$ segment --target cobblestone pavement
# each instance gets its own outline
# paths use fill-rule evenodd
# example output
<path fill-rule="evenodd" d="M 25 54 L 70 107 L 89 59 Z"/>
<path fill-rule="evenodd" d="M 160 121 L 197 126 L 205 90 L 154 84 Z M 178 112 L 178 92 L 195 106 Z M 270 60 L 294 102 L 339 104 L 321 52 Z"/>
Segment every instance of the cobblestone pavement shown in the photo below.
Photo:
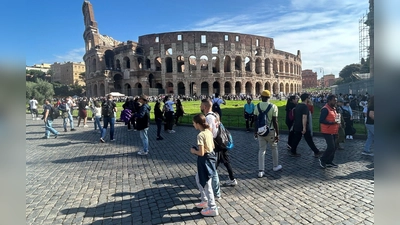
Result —
<path fill-rule="evenodd" d="M 26 115 L 26 224 L 201 224 L 373 224 L 374 194 L 374 166 L 372 157 L 360 155 L 365 140 L 350 140 L 342 145 L 346 148 L 336 153 L 335 162 L 339 164 L 339 168 L 320 169 L 317 160 L 303 139 L 297 152 L 302 154 L 300 158 L 290 158 L 285 147 L 288 136 L 282 134 L 279 146 L 279 162 L 284 168 L 276 173 L 272 169 L 271 151 L 266 152 L 266 175 L 262 178 L 257 178 L 258 166 L 258 145 L 250 133 L 240 130 L 231 130 L 236 145 L 231 152 L 233 169 L 239 185 L 232 187 L 222 186 L 222 199 L 217 200 L 220 216 L 204 218 L 194 206 L 200 201 L 194 176 L 196 172 L 196 157 L 189 152 L 189 148 L 196 142 L 197 131 L 191 126 L 177 126 L 174 134 L 161 133 L 165 139 L 161 141 L 156 141 L 156 127 L 152 124 L 149 130 L 150 152 L 147 156 L 136 155 L 141 146 L 139 132 L 127 131 L 127 127 L 120 123 L 116 125 L 115 142 L 110 142 L 107 134 L 106 143 L 99 143 L 99 133 L 94 131 L 93 122 L 89 122 L 89 128 L 77 127 L 75 132 L 63 132 L 61 119 L 55 120 L 54 126 L 60 133 L 59 138 L 41 139 L 44 134 L 43 121 L 33 121 Z M 222 164 L 219 169 L 221 183 L 229 178 L 225 168 Z M 326 145 L 322 137 L 314 137 L 317 147 L 324 149 Z"/>

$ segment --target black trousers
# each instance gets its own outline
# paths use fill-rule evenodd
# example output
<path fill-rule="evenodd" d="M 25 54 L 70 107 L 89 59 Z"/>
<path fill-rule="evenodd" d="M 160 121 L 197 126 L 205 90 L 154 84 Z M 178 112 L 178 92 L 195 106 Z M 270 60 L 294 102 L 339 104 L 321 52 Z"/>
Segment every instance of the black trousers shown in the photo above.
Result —
<path fill-rule="evenodd" d="M 167 128 L 168 130 L 172 130 L 173 129 L 174 119 L 174 113 L 173 111 L 170 111 L 166 112 L 166 120 Z"/>
<path fill-rule="evenodd" d="M 303 136 L 303 134 L 302 133 L 298 131 L 294 131 L 293 134 L 293 140 L 291 144 L 291 152 L 294 154 L 298 153 L 297 152 L 297 147 Z M 314 142 L 310 131 L 306 131 L 305 135 L 304 133 L 304 138 L 306 141 L 308 145 L 314 153 L 318 153 L 319 151 Z"/>
<path fill-rule="evenodd" d="M 290 146 L 292 146 L 294 133 L 293 129 L 292 131 L 290 131 L 293 124 L 293 122 L 288 122 L 287 120 L 286 124 L 288 128 L 289 132 L 288 136 L 288 140 L 287 144 Z"/>
<path fill-rule="evenodd" d="M 333 161 L 336 149 L 335 143 L 336 139 L 336 135 L 334 134 L 323 134 L 323 138 L 324 137 L 327 144 L 327 148 L 326 150 L 320 159 L 322 162 L 327 163 L 332 163 L 332 161 Z"/>
<path fill-rule="evenodd" d="M 222 162 L 225 166 L 228 172 L 230 180 L 231 180 L 235 179 L 233 175 L 233 171 L 231 166 L 230 159 L 228 152 L 229 151 L 225 149 L 219 150 L 221 149 L 215 149 L 216 151 L 217 159 L 216 164 L 216 168 L 218 168 L 219 164 Z"/>

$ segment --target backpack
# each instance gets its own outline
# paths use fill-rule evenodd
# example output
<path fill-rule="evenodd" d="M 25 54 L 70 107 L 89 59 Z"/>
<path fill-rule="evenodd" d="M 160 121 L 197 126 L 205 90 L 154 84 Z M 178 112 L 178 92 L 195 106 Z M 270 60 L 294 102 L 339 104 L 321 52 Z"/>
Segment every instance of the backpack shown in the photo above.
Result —
<path fill-rule="evenodd" d="M 218 101 L 213 101 L 216 99 L 213 100 L 212 111 L 215 112 L 219 113 L 221 111 L 220 106 L 218 103 Z"/>
<path fill-rule="evenodd" d="M 65 112 L 67 111 L 66 106 L 67 105 L 63 103 L 59 105 L 58 108 L 60 111 Z"/>
<path fill-rule="evenodd" d="M 268 117 L 268 113 L 272 107 L 272 104 L 270 103 L 265 111 L 262 111 L 260 107 L 260 103 L 258 103 L 257 106 L 259 114 L 257 118 L 257 122 L 256 122 L 258 130 L 257 129 L 257 134 L 260 136 L 267 136 L 269 133 L 270 129 L 270 125 L 268 125 L 269 120 Z"/>
<path fill-rule="evenodd" d="M 123 109 L 125 110 L 121 111 L 120 118 L 120 120 L 125 121 L 123 122 L 128 123 L 130 120 L 132 116 L 132 111 L 129 109 Z"/>
<path fill-rule="evenodd" d="M 50 112 L 50 116 L 52 119 L 56 119 L 60 116 L 60 112 L 58 108 L 53 106 L 52 105 L 50 110 L 49 114 Z"/>
<path fill-rule="evenodd" d="M 288 116 L 290 121 L 294 121 L 295 115 L 295 108 L 296 107 L 292 108 L 289 112 Z"/>
<path fill-rule="evenodd" d="M 222 123 L 223 122 L 219 122 L 218 131 L 217 130 L 217 135 L 214 139 L 214 144 L 216 148 L 221 149 L 231 150 L 234 146 L 233 139 L 231 133 L 226 129 Z M 212 115 L 217 118 L 217 115 L 214 113 L 210 113 L 208 114 Z"/>
<path fill-rule="evenodd" d="M 348 119 L 352 116 L 351 115 L 349 111 L 342 108 L 342 115 L 344 119 Z"/>
<path fill-rule="evenodd" d="M 102 106 L 102 115 L 104 116 L 111 117 L 113 115 L 114 111 L 113 112 L 113 107 L 110 101 L 106 101 Z"/>

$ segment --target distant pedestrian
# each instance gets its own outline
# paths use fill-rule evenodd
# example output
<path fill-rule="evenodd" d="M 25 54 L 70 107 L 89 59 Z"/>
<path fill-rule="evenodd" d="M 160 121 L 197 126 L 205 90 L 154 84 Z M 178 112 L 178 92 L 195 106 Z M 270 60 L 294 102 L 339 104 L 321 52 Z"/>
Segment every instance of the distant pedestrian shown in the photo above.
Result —
<path fill-rule="evenodd" d="M 173 105 L 176 103 L 174 101 L 170 100 L 170 98 L 169 96 L 165 96 L 164 100 L 164 104 L 165 116 L 167 132 L 170 133 L 175 133 L 175 130 L 173 130 L 174 120 L 174 109 Z"/>
<path fill-rule="evenodd" d="M 38 111 L 37 107 L 38 105 L 38 101 L 34 98 L 36 97 L 32 97 L 30 101 L 29 102 L 29 108 L 32 116 L 32 120 L 40 120 L 40 118 L 38 116 Z"/>
<path fill-rule="evenodd" d="M 157 136 L 156 140 L 163 140 L 163 137 L 160 135 L 161 131 L 161 127 L 164 119 L 163 112 L 161 110 L 161 105 L 159 101 L 158 100 L 155 104 L 154 109 L 154 114 L 155 120 L 157 127 Z"/>
<path fill-rule="evenodd" d="M 180 118 L 182 118 L 185 112 L 184 113 L 184 109 L 180 99 L 177 99 L 176 101 L 176 105 L 175 120 L 175 125 L 178 125 L 178 121 L 180 124 Z"/>
<path fill-rule="evenodd" d="M 365 125 L 367 129 L 368 135 L 367 133 L 367 138 L 364 149 L 365 150 L 361 153 L 364 155 L 374 156 L 374 153 L 371 152 L 371 146 L 374 141 L 374 96 L 370 96 L 368 101 L 367 112 L 367 119 Z"/>
<path fill-rule="evenodd" d="M 86 108 L 89 104 L 86 97 L 84 97 L 80 102 L 79 100 L 78 107 L 78 113 L 79 117 L 77 126 L 79 127 L 80 125 L 81 120 L 83 120 L 83 127 L 88 127 L 87 122 L 87 110 Z"/>
<path fill-rule="evenodd" d="M 147 155 L 149 152 L 149 147 L 148 132 L 150 120 L 150 114 L 151 108 L 148 104 L 148 97 L 145 95 L 141 95 L 139 99 L 140 107 L 139 112 L 138 112 L 133 115 L 136 119 L 136 128 L 140 133 L 140 137 L 142 141 L 143 145 L 143 150 L 139 151 L 138 154 L 141 155 Z"/>
<path fill-rule="evenodd" d="M 339 166 L 333 162 L 334 157 L 336 149 L 335 142 L 336 144 L 336 138 L 338 134 L 338 130 L 340 125 L 340 114 L 337 113 L 336 110 L 337 99 L 335 95 L 329 95 L 327 98 L 327 102 L 321 110 L 319 122 L 321 127 L 321 133 L 322 133 L 327 145 L 326 151 L 325 151 L 320 159 L 319 158 L 320 163 L 320 167 L 324 169 L 330 167 L 336 168 Z"/>
<path fill-rule="evenodd" d="M 221 98 L 219 98 L 219 93 L 215 93 L 214 98 L 212 100 L 212 111 L 216 113 L 218 113 L 219 116 L 222 122 L 222 111 L 220 107 L 221 103 L 222 104 L 226 105 L 226 102 Z"/>
<path fill-rule="evenodd" d="M 252 104 L 252 100 L 249 96 L 247 99 L 247 103 L 244 106 L 244 115 L 246 126 L 246 131 L 249 132 L 250 132 L 250 127 L 253 127 L 254 115 L 254 111 L 255 107 L 253 103 Z"/>
<path fill-rule="evenodd" d="M 197 155 L 197 172 L 195 177 L 197 185 L 199 189 L 201 196 L 201 202 L 195 206 L 198 208 L 201 208 L 201 214 L 205 216 L 215 216 L 219 215 L 218 211 L 218 207 L 216 205 L 212 185 L 212 179 L 210 179 L 216 172 L 215 164 L 216 156 L 213 150 L 214 146 L 213 135 L 209 128 L 204 115 L 200 114 L 193 117 L 193 125 L 195 129 L 201 131 L 197 136 L 197 146 L 193 146 L 190 150 L 191 153 Z"/>
<path fill-rule="evenodd" d="M 102 111 L 101 104 L 100 105 L 99 101 L 95 101 L 93 106 L 92 107 L 92 111 L 94 118 L 94 129 L 96 132 L 97 128 L 101 131 L 100 132 L 102 131 L 102 127 L 100 121 L 102 116 L 101 111 Z"/>
<path fill-rule="evenodd" d="M 288 138 L 287 147 L 289 151 L 291 149 L 292 141 L 293 143 L 294 132 L 292 128 L 294 120 L 294 112 L 295 108 L 298 103 L 298 99 L 297 95 L 291 95 L 287 100 L 286 106 L 285 109 L 286 113 L 285 122 L 288 128 L 289 134 L 288 133 Z"/>
<path fill-rule="evenodd" d="M 42 138 L 47 139 L 50 137 L 50 133 L 54 134 L 56 139 L 58 136 L 59 132 L 55 130 L 52 126 L 53 122 L 53 118 L 51 114 L 52 108 L 51 101 L 50 99 L 46 99 L 44 102 L 44 107 L 43 118 L 45 125 L 45 136 Z"/>
<path fill-rule="evenodd" d="M 114 135 L 115 117 L 115 113 L 117 112 L 117 108 L 116 104 L 113 100 L 113 96 L 109 94 L 108 96 L 107 94 L 107 98 L 104 103 L 103 101 L 102 107 L 103 123 L 103 129 L 102 129 L 100 141 L 103 143 L 106 141 L 104 139 L 107 131 L 108 123 L 110 126 L 110 141 L 115 141 Z"/>

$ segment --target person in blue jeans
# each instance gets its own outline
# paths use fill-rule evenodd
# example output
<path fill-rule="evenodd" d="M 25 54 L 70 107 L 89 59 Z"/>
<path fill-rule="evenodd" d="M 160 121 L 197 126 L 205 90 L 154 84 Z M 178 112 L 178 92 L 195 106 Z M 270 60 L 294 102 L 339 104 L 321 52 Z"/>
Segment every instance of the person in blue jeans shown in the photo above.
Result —
<path fill-rule="evenodd" d="M 368 102 L 366 118 L 366 121 L 365 125 L 367 129 L 368 133 L 368 134 L 364 149 L 362 153 L 363 155 L 374 156 L 374 153 L 371 152 L 371 146 L 374 141 L 374 96 L 371 96 Z"/>
<path fill-rule="evenodd" d="M 161 103 L 158 101 L 157 101 L 154 107 L 154 115 L 157 127 L 157 139 L 155 140 L 163 140 L 163 138 L 160 134 L 161 130 L 161 126 L 163 122 L 164 118 L 163 117 L 163 111 L 162 113 L 160 106 L 161 108 Z"/>
<path fill-rule="evenodd" d="M 115 102 L 113 102 L 113 98 L 111 94 L 107 95 L 107 99 L 102 105 L 103 124 L 103 128 L 101 134 L 100 142 L 104 143 L 106 141 L 104 140 L 107 130 L 108 124 L 110 124 L 110 141 L 115 141 L 114 136 L 115 115 L 116 111 L 117 113 L 117 108 Z"/>
<path fill-rule="evenodd" d="M 100 101 L 95 101 L 94 104 L 94 106 L 92 106 L 92 111 L 94 119 L 94 129 L 96 132 L 97 128 L 101 131 L 100 132 L 102 131 L 102 127 L 100 121 L 100 120 L 102 116 L 101 112 L 102 110 L 101 111 L 101 106 L 99 102 Z"/>
<path fill-rule="evenodd" d="M 139 151 L 138 154 L 141 155 L 146 155 L 149 153 L 148 146 L 149 146 L 148 141 L 148 132 L 150 119 L 150 115 L 151 107 L 147 104 L 148 102 L 148 97 L 145 95 L 141 95 L 139 99 L 140 106 L 139 111 L 133 115 L 136 119 L 136 129 L 139 131 L 141 140 L 142 140 L 143 146 L 143 150 Z"/>
<path fill-rule="evenodd" d="M 62 112 L 63 124 L 64 132 L 67 132 L 67 124 L 69 120 L 71 131 L 75 131 L 74 127 L 73 116 L 72 116 L 70 104 L 67 102 L 69 101 L 66 97 L 58 107 L 58 109 Z"/>
<path fill-rule="evenodd" d="M 45 137 L 44 135 L 43 139 L 48 139 L 51 133 L 55 135 L 55 137 L 56 139 L 59 133 L 52 127 L 53 119 L 50 112 L 51 112 L 51 103 L 50 105 L 51 100 L 50 99 L 46 99 L 44 103 L 44 115 L 43 119 L 45 124 Z"/>

